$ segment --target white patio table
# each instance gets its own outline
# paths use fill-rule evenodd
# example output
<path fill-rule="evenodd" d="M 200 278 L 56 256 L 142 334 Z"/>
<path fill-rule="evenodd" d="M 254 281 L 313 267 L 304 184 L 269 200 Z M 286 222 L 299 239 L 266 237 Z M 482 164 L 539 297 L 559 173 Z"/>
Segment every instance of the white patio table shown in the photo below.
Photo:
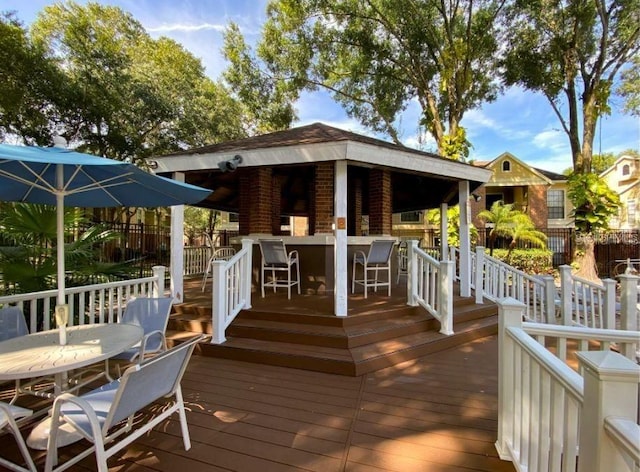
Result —
<path fill-rule="evenodd" d="M 67 345 L 60 345 L 58 330 L 40 332 L 0 342 L 0 380 L 16 380 L 49 376 L 54 375 L 54 393 L 39 396 L 55 397 L 68 389 L 67 372 L 99 362 L 118 354 L 138 343 L 144 334 L 142 327 L 126 324 L 114 323 L 74 326 L 67 329 Z M 48 421 L 44 420 L 30 435 L 28 441 L 29 446 L 40 449 L 46 448 L 46 439 L 48 435 Z M 73 436 L 67 437 L 63 434 L 59 442 L 71 443 L 80 438 Z"/>

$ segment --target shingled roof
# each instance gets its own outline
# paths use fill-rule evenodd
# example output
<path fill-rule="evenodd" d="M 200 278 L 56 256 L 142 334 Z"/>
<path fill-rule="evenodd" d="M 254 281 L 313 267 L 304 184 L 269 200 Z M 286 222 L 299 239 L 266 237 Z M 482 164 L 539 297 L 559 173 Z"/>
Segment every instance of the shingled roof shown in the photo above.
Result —
<path fill-rule="evenodd" d="M 190 149 L 173 153 L 167 156 L 197 154 L 205 154 L 223 152 L 229 152 L 277 147 L 345 141 L 358 142 L 395 150 L 401 150 L 430 157 L 444 158 L 438 154 L 421 151 L 398 144 L 344 130 L 318 122 L 309 125 L 241 139 Z"/>

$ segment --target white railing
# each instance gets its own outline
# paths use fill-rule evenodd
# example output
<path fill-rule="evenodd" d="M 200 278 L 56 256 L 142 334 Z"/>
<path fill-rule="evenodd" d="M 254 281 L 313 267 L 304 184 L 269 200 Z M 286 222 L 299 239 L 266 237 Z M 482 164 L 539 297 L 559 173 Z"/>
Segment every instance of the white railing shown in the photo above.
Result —
<path fill-rule="evenodd" d="M 637 472 L 640 466 L 640 429 L 637 424 L 638 412 L 638 383 L 640 379 L 640 367 L 634 362 L 608 349 L 612 337 L 600 343 L 602 350 L 577 352 L 577 356 L 582 376 L 540 343 L 556 335 L 559 328 L 562 336 L 573 338 L 591 334 L 591 342 L 601 341 L 602 334 L 593 329 L 561 326 L 554 326 L 522 322 L 525 306 L 520 302 L 510 298 L 499 301 L 499 378 L 497 451 L 502 459 L 512 461 L 517 471 L 560 472 L 599 472 L 603 470 Z M 632 333 L 609 330 L 611 336 L 640 337 L 640 332 Z"/>
<path fill-rule="evenodd" d="M 553 277 L 549 276 L 538 276 L 530 275 L 486 254 L 483 247 L 476 247 L 475 255 L 472 259 L 472 266 L 474 270 L 473 285 L 476 291 L 476 303 L 482 303 L 483 297 L 495 302 L 500 298 L 511 297 L 525 304 L 525 319 L 529 321 L 555 323 L 555 289 Z"/>
<path fill-rule="evenodd" d="M 184 249 L 184 275 L 198 275 L 203 274 L 206 270 L 208 262 L 212 254 L 212 249 L 207 246 L 186 246 Z"/>
<path fill-rule="evenodd" d="M 416 241 L 409 241 L 407 246 L 408 262 L 408 271 L 407 284 L 409 296 L 408 303 L 414 306 L 420 305 L 439 321 L 441 327 L 440 332 L 447 335 L 453 334 L 453 293 L 454 263 L 449 261 L 438 261 L 422 250 L 418 248 Z"/>
<path fill-rule="evenodd" d="M 226 340 L 225 333 L 226 329 L 241 310 L 251 308 L 252 249 L 253 241 L 249 239 L 242 239 L 242 249 L 228 261 L 213 261 L 212 278 L 212 322 L 213 330 L 211 344 L 221 344 Z"/>
<path fill-rule="evenodd" d="M 638 330 L 640 326 L 640 306 L 638 296 L 638 284 L 640 278 L 630 275 L 620 275 L 620 303 L 616 303 L 616 282 L 606 278 L 601 285 L 572 275 L 570 266 L 560 266 L 560 286 L 556 287 L 553 277 L 527 274 L 485 254 L 483 247 L 477 247 L 472 259 L 473 277 L 472 285 L 475 289 L 476 303 L 482 303 L 483 297 L 493 301 L 509 296 L 525 304 L 524 316 L 526 321 L 604 329 L 615 329 Z"/>
<path fill-rule="evenodd" d="M 66 288 L 65 292 L 69 311 L 69 326 L 99 323 L 110 323 L 117 322 L 120 317 L 128 299 L 132 297 L 149 296 L 159 297 L 164 295 L 165 266 L 155 266 L 151 277 Z M 0 306 L 15 305 L 21 309 L 27 318 L 30 333 L 52 329 L 53 325 L 53 310 L 56 304 L 57 290 L 46 291 L 0 297 Z"/>

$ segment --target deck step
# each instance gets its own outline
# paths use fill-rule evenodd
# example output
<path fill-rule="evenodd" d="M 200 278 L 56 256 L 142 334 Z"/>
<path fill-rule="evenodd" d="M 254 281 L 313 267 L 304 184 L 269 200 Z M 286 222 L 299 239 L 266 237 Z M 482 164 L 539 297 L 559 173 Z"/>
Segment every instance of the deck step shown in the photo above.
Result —
<path fill-rule="evenodd" d="M 226 331 L 226 342 L 220 345 L 204 344 L 199 347 L 198 353 L 203 355 L 345 375 L 360 375 L 386 367 L 497 333 L 497 306 L 491 303 L 476 305 L 473 299 L 456 297 L 454 307 L 454 335 L 448 336 L 439 333 L 439 323 L 422 308 L 407 306 L 344 317 L 251 310 L 241 312 Z M 200 311 L 181 309 L 172 315 L 168 329 L 169 343 L 177 343 L 195 333 L 212 334 L 210 314 L 205 314 Z"/>

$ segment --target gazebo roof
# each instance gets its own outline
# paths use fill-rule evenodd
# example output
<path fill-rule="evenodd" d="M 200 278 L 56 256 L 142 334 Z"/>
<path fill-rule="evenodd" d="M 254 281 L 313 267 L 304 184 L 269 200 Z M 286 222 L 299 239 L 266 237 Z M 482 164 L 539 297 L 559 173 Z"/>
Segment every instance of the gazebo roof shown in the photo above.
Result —
<path fill-rule="evenodd" d="M 444 201 L 454 205 L 457 200 L 457 181 L 470 180 L 471 191 L 490 179 L 491 171 L 415 149 L 336 128 L 320 123 L 252 137 L 210 145 L 153 158 L 156 173 L 163 174 L 177 172 L 183 172 L 187 182 L 215 189 L 214 194 L 201 205 L 228 211 L 238 211 L 233 191 L 237 189 L 237 172 L 222 172 L 217 164 L 239 155 L 243 156 L 239 169 L 253 167 L 269 166 L 289 181 L 293 190 L 310 181 L 309 165 L 320 162 L 346 160 L 352 173 L 365 173 L 371 168 L 386 168 L 391 171 L 394 191 L 393 212 L 406 211 L 436 207 Z M 291 195 L 290 214 L 297 214 L 296 208 L 301 208 L 298 195 Z"/>

